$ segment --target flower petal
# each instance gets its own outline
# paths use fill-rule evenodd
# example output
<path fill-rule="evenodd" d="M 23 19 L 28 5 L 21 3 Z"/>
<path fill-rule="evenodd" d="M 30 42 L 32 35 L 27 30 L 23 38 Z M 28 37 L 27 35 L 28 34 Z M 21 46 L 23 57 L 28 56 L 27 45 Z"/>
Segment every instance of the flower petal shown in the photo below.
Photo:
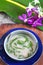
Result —
<path fill-rule="evenodd" d="M 24 19 L 24 23 L 26 23 L 28 20 L 29 19 Z"/>
<path fill-rule="evenodd" d="M 28 19 L 27 23 L 29 24 L 33 24 L 34 20 L 32 16 L 31 18 Z"/>
<path fill-rule="evenodd" d="M 33 21 L 32 20 L 28 20 L 27 24 L 28 23 L 29 24 L 33 24 Z"/>
<path fill-rule="evenodd" d="M 22 14 L 23 19 L 26 19 L 27 17 L 27 15 L 26 14 Z"/>
<path fill-rule="evenodd" d="M 29 17 L 32 15 L 32 11 L 29 11 L 27 14 L 28 18 Z"/>
<path fill-rule="evenodd" d="M 43 26 L 42 23 L 37 23 L 37 26 Z"/>
<path fill-rule="evenodd" d="M 43 17 L 38 18 L 35 22 L 37 22 L 42 23 L 43 19 Z"/>
<path fill-rule="evenodd" d="M 23 17 L 22 16 L 18 16 L 19 21 L 20 20 L 23 20 Z"/>
<path fill-rule="evenodd" d="M 38 7 L 37 6 L 31 9 L 31 10 L 37 13 L 38 15 Z"/>
<path fill-rule="evenodd" d="M 40 21 L 40 19 L 38 19 L 35 21 L 34 22 L 32 25 L 32 27 L 43 26 L 43 25 Z"/>
<path fill-rule="evenodd" d="M 37 25 L 35 24 L 33 24 L 32 27 L 37 27 Z"/>
<path fill-rule="evenodd" d="M 29 8 L 26 8 L 26 12 L 28 13 L 29 12 Z"/>
<path fill-rule="evenodd" d="M 40 17 L 38 20 L 39 23 L 42 23 L 43 19 L 43 17 Z"/>
<path fill-rule="evenodd" d="M 32 27 L 43 26 L 41 23 L 35 23 L 37 24 L 33 24 Z"/>

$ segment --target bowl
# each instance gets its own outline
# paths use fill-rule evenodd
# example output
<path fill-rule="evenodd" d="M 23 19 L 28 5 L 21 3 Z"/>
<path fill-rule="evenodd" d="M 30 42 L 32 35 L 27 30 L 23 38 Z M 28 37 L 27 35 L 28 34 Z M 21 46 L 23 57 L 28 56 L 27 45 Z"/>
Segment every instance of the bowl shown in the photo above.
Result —
<path fill-rule="evenodd" d="M 24 60 L 27 60 L 31 58 L 37 53 L 37 50 L 38 50 L 38 41 L 34 34 L 29 31 L 28 31 L 28 29 L 24 29 L 22 30 L 22 29 L 17 29 L 12 32 L 10 34 L 7 35 L 7 37 L 5 38 L 5 40 L 4 40 L 4 49 L 6 53 L 10 58 L 12 58 L 13 60 L 24 61 Z M 23 56 L 21 56 L 19 59 L 18 56 L 20 56 L 18 53 L 18 49 L 17 49 L 19 47 L 20 49 L 19 50 L 20 50 L 22 45 L 18 46 L 18 42 L 17 42 L 19 38 L 19 40 L 22 40 L 23 46 L 24 44 L 26 45 L 27 43 L 23 43 L 25 39 L 25 37 L 23 37 L 24 35 L 28 36 L 28 38 L 29 40 L 28 41 L 29 41 L 28 43 L 30 44 L 29 42 L 32 41 L 34 44 L 33 44 L 33 48 L 31 44 L 32 49 L 34 49 L 33 52 L 32 52 L 31 48 L 27 49 L 27 47 L 26 48 L 25 47 L 22 48 L 23 50 L 20 51 L 20 54 L 22 52 L 22 54 Z M 29 52 L 31 53 L 30 56 L 27 57 L 27 55 L 29 55 Z M 17 44 L 15 48 L 15 42 Z M 12 49 L 8 52 L 9 49 Z M 13 49 L 13 52 L 11 51 Z M 16 41 L 14 41 L 16 39 Z M 7 47 L 9 48 L 7 49 Z M 31 50 L 31 52 L 29 50 Z M 17 55 L 15 56 L 15 54 Z M 16 38 L 16 37 L 18 37 Z M 28 42 L 26 41 L 26 42 Z M 12 43 L 14 43 L 12 44 Z M 16 48 L 16 47 L 18 47 Z M 15 52 L 14 51 L 15 50 Z M 13 41 L 13 42 L 12 41 Z M 11 43 L 12 42 L 12 43 Z M 13 53 L 14 52 L 14 53 Z M 26 54 L 27 54 L 27 55 Z M 21 58 L 22 57 L 22 58 Z"/>

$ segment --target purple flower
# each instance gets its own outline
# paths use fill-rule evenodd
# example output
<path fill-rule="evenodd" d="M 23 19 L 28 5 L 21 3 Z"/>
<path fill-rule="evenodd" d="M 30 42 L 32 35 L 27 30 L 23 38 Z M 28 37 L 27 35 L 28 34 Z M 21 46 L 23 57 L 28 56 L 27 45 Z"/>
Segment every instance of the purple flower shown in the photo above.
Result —
<path fill-rule="evenodd" d="M 31 25 L 33 24 L 33 21 L 31 19 L 26 22 Z"/>
<path fill-rule="evenodd" d="M 34 21 L 38 19 L 38 15 L 34 15 L 36 16 L 32 16 L 34 20 Z"/>
<path fill-rule="evenodd" d="M 40 17 L 38 20 L 39 23 L 43 23 L 43 17 Z"/>
<path fill-rule="evenodd" d="M 31 10 L 37 13 L 38 15 L 38 7 L 37 6 L 31 9 Z"/>
<path fill-rule="evenodd" d="M 32 8 L 30 11 L 28 7 L 26 10 L 27 14 L 23 14 L 20 16 L 18 16 L 18 19 L 24 21 L 22 22 L 27 23 L 33 27 L 42 26 L 43 26 L 43 17 L 38 18 L 40 17 L 38 17 L 39 13 L 38 14 L 38 9 L 39 8 L 36 7 Z"/>
<path fill-rule="evenodd" d="M 30 12 L 28 7 L 26 10 L 27 11 L 27 15 L 28 17 L 32 17 L 36 20 L 38 18 L 38 14 L 35 10 L 36 8 L 31 9 L 31 10 Z"/>
<path fill-rule="evenodd" d="M 32 11 L 29 10 L 29 8 L 26 9 L 27 15 L 29 18 L 32 14 Z"/>
<path fill-rule="evenodd" d="M 29 17 L 31 18 L 28 18 L 27 23 L 32 25 L 34 21 L 35 21 L 33 17 Z"/>
<path fill-rule="evenodd" d="M 43 26 L 42 23 L 37 23 L 39 22 L 35 23 L 32 25 L 32 27 Z"/>
<path fill-rule="evenodd" d="M 39 18 L 35 21 L 34 22 L 32 25 L 32 27 L 43 26 L 42 20 L 43 22 L 43 17 L 42 17 L 40 18 Z"/>
<path fill-rule="evenodd" d="M 21 20 L 25 22 L 27 22 L 27 15 L 26 14 L 22 14 L 22 16 L 18 16 L 18 19 Z"/>

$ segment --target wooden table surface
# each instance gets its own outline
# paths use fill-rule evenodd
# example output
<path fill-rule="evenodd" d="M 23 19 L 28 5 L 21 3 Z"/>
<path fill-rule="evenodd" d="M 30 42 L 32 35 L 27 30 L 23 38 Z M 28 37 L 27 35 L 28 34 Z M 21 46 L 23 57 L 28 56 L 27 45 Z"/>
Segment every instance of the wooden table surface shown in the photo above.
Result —
<path fill-rule="evenodd" d="M 42 46 L 43 44 L 43 31 L 41 31 L 35 28 L 29 27 L 28 25 L 22 24 L 3 24 L 5 25 L 1 25 L 0 28 L 0 38 L 9 30 L 15 28 L 24 28 L 34 31 L 40 38 L 42 42 Z M 43 65 L 43 52 L 40 58 L 34 65 Z M 6 65 L 1 59 L 0 60 L 0 65 Z"/>

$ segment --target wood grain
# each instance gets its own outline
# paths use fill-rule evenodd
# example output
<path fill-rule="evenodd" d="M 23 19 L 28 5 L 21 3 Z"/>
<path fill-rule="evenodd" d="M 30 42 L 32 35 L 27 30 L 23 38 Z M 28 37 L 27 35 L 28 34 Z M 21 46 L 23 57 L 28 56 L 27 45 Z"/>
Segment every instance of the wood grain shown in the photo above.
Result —
<path fill-rule="evenodd" d="M 1 25 L 0 28 L 0 38 L 9 30 L 15 28 L 24 28 L 34 31 L 40 38 L 42 42 L 42 46 L 43 44 L 43 31 L 41 31 L 35 28 L 33 28 L 27 25 L 23 24 L 8 24 L 10 25 L 5 24 L 3 25 Z M 43 52 L 40 58 L 34 65 L 43 65 Z M 0 60 L 0 65 L 5 65 L 4 62 L 2 62 L 1 58 Z"/>

